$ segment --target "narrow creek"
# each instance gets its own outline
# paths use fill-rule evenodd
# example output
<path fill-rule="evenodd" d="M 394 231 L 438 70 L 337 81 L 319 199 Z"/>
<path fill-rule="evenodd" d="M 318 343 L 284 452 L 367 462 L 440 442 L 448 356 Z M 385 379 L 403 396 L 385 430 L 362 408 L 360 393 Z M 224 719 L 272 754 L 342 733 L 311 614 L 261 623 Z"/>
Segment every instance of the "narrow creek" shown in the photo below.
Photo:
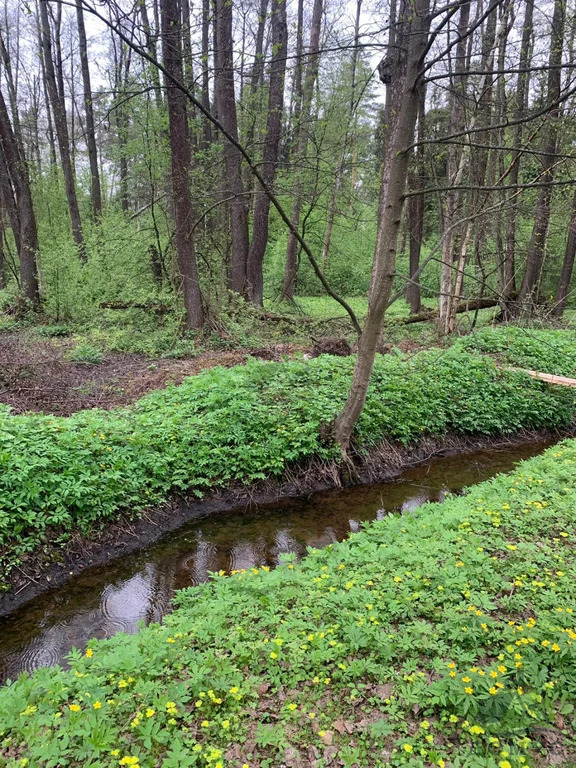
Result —
<path fill-rule="evenodd" d="M 101 567 L 87 570 L 62 587 L 41 595 L 0 620 L 0 682 L 39 667 L 65 662 L 66 654 L 75 646 L 82 649 L 91 637 L 109 637 L 119 632 L 135 633 L 141 622 L 158 621 L 169 609 L 175 590 L 205 581 L 210 572 L 246 568 L 262 565 L 276 566 L 284 553 L 305 554 L 307 546 L 322 547 L 345 538 L 364 523 L 394 512 L 407 515 L 427 500 L 442 501 L 448 492 L 457 493 L 466 487 L 512 469 L 517 462 L 538 454 L 555 441 L 549 440 L 489 449 L 460 456 L 435 459 L 405 472 L 395 482 L 333 490 L 316 494 L 307 499 L 290 499 L 194 520 L 153 545 Z"/>

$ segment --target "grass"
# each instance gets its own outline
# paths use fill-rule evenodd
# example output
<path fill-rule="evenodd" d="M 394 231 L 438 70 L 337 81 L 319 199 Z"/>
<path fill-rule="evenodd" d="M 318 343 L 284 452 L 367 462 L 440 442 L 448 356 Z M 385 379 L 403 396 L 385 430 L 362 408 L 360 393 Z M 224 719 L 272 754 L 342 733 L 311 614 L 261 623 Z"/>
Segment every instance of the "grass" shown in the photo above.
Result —
<path fill-rule="evenodd" d="M 424 505 L 415 513 L 377 521 L 342 543 L 314 550 L 298 564 L 288 555 L 280 568 L 214 574 L 212 583 L 180 592 L 177 609 L 162 624 L 143 628 L 139 635 L 92 642 L 84 653 L 73 651 L 69 669 L 42 669 L 0 690 L 0 766 L 141 766 L 232 768 L 308 764 L 369 768 L 380 766 L 507 768 L 549 764 L 569 765 L 575 751 L 576 637 L 573 546 L 576 529 L 576 441 L 567 441 L 506 474 L 469 489 L 464 496 Z"/>
<path fill-rule="evenodd" d="M 123 509 L 136 514 L 145 507 L 159 503 L 178 490 L 201 495 L 208 490 L 280 476 L 288 468 L 306 460 L 335 461 L 338 457 L 336 447 L 323 433 L 345 403 L 355 359 L 325 357 L 305 362 L 255 363 L 227 370 L 212 368 L 176 386 L 149 394 L 130 407 L 111 411 L 82 411 L 66 418 L 36 414 L 15 416 L 0 410 L 0 567 L 6 589 L 11 570 L 49 541 L 63 547 L 74 532 L 89 534 L 93 528 L 114 520 Z M 520 373 L 499 371 L 490 359 L 456 349 L 423 351 L 407 359 L 399 353 L 377 358 L 368 398 L 354 438 L 361 452 L 385 440 L 407 444 L 424 436 L 501 434 L 523 429 L 561 427 L 574 419 L 574 391 L 548 387 Z"/>

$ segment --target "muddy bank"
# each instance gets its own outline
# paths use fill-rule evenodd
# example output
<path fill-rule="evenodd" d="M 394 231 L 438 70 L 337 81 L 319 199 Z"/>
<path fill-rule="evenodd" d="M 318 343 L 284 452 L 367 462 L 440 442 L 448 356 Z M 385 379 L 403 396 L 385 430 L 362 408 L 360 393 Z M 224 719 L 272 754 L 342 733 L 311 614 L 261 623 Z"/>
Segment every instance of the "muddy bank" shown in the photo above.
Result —
<path fill-rule="evenodd" d="M 271 503 L 283 498 L 305 498 L 316 492 L 353 484 L 384 482 L 396 479 L 403 471 L 436 457 L 447 457 L 493 448 L 556 440 L 576 434 L 576 427 L 555 431 L 521 431 L 508 436 L 485 436 L 467 437 L 451 435 L 440 438 L 427 438 L 410 448 L 385 442 L 357 461 L 352 478 L 348 470 L 344 482 L 339 465 L 314 462 L 287 471 L 281 480 L 224 489 L 200 500 L 176 497 L 163 506 L 147 510 L 136 519 L 127 513 L 89 537 L 73 536 L 65 547 L 47 543 L 42 551 L 30 555 L 12 573 L 9 590 L 0 599 L 0 616 L 4 616 L 43 592 L 61 586 L 87 568 L 101 566 L 155 542 L 190 521 L 232 510 L 248 510 L 255 505 Z"/>

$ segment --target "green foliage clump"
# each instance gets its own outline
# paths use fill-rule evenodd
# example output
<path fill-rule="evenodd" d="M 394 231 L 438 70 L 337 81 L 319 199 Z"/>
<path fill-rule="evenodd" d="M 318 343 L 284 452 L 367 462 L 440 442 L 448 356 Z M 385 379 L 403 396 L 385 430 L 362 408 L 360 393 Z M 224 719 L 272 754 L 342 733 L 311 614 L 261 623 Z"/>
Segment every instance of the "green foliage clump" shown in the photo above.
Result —
<path fill-rule="evenodd" d="M 527 327 L 507 326 L 498 328 L 487 328 L 473 335 L 463 338 L 457 342 L 458 347 L 471 351 L 494 354 L 507 363 L 526 368 L 570 377 L 576 375 L 576 332 L 572 330 L 546 330 Z"/>
<path fill-rule="evenodd" d="M 79 363 L 92 364 L 94 365 L 102 363 L 102 354 L 99 349 L 89 344 L 79 344 L 68 353 L 67 358 L 71 361 Z"/>
<path fill-rule="evenodd" d="M 73 330 L 69 325 L 63 324 L 52 324 L 50 325 L 42 325 L 35 328 L 35 333 L 40 336 L 49 338 L 66 337 L 72 335 Z"/>
<path fill-rule="evenodd" d="M 230 369 L 213 368 L 162 391 L 149 394 L 130 407 L 111 411 L 88 410 L 65 418 L 35 414 L 14 416 L 0 413 L 0 571 L 7 580 L 10 571 L 29 551 L 76 531 L 86 534 L 94 526 L 115 518 L 121 510 L 137 511 L 166 499 L 171 492 L 189 491 L 201 496 L 205 491 L 237 482 L 248 483 L 279 476 L 290 466 L 309 459 L 337 460 L 337 446 L 322 436 L 346 401 L 355 359 L 325 356 L 307 362 L 265 363 L 255 361 Z M 378 356 L 365 407 L 354 436 L 359 449 L 366 450 L 384 440 L 409 443 L 427 435 L 509 433 L 522 428 L 558 427 L 572 422 L 574 415 L 574 390 L 552 389 L 519 373 L 499 371 L 489 359 L 453 348 L 446 351 L 435 349 L 405 359 L 400 355 Z"/>
<path fill-rule="evenodd" d="M 504 475 L 469 489 L 466 495 L 422 506 L 413 515 L 391 516 L 373 523 L 347 541 L 313 550 L 298 564 L 291 555 L 274 572 L 265 567 L 215 574 L 211 583 L 180 592 L 175 612 L 136 635 L 91 642 L 86 652 L 72 651 L 69 668 L 41 669 L 0 690 L 0 758 L 8 768 L 29 764 L 39 768 L 57 765 L 205 767 L 276 766 L 312 750 L 319 760 L 364 768 L 384 766 L 473 766 L 477 768 L 518 768 L 540 764 L 565 764 L 576 744 L 574 702 L 576 695 L 576 604 L 573 587 L 576 571 L 572 550 L 576 524 L 576 441 L 566 441 Z"/>

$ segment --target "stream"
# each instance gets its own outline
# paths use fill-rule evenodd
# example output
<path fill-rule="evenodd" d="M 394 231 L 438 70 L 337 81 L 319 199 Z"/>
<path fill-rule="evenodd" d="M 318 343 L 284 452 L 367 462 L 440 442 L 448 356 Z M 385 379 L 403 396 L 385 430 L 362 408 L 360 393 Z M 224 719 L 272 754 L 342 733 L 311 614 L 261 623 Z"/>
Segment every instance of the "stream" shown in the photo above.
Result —
<path fill-rule="evenodd" d="M 375 485 L 336 489 L 315 494 L 306 499 L 288 499 L 196 519 L 152 545 L 101 567 L 86 570 L 64 586 L 42 594 L 0 620 L 0 683 L 36 668 L 66 662 L 66 655 L 74 646 L 83 648 L 91 637 L 105 638 L 120 632 L 136 633 L 141 622 L 159 621 L 169 609 L 175 590 L 206 581 L 210 572 L 278 564 L 285 553 L 305 554 L 307 546 L 319 548 L 346 538 L 350 532 L 357 532 L 362 524 L 390 513 L 409 514 L 426 501 L 442 501 L 448 492 L 459 493 L 466 487 L 512 469 L 517 462 L 540 453 L 555 441 L 550 440 L 496 447 L 455 457 L 437 458 L 406 471 L 396 481 Z"/>

